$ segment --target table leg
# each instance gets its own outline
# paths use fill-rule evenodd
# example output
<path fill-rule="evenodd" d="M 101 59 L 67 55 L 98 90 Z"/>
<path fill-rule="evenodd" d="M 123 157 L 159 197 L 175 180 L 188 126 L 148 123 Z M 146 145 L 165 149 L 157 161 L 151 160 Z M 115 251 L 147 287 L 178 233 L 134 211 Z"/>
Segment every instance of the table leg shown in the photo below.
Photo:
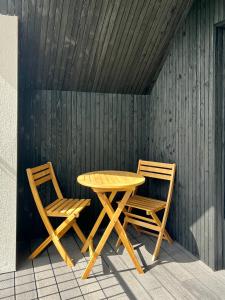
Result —
<path fill-rule="evenodd" d="M 118 217 L 116 222 L 115 223 L 115 228 L 119 237 L 121 240 L 124 246 L 127 250 L 136 268 L 139 273 L 144 273 L 135 255 L 132 244 L 130 242 L 124 229 L 119 220 L 119 217 Z M 101 195 L 102 199 L 105 203 L 105 209 L 110 219 L 113 218 L 114 214 L 114 211 L 111 205 L 111 204 L 105 194 Z M 122 202 L 123 200 L 119 203 L 118 208 L 120 207 L 121 213 L 124 209 L 125 205 L 127 201 L 130 197 L 130 193 L 129 195 L 128 198 L 123 204 Z"/>
<path fill-rule="evenodd" d="M 105 209 L 103 208 L 99 216 L 92 229 L 81 250 L 82 253 L 86 252 L 97 231 L 106 213 Z M 110 204 L 112 202 L 117 192 L 115 191 L 113 191 L 110 195 L 109 200 Z"/>
<path fill-rule="evenodd" d="M 105 211 L 108 215 L 110 219 L 110 221 L 99 243 L 96 248 L 96 249 L 91 258 L 84 273 L 83 272 L 82 278 L 84 279 L 88 277 L 95 262 L 98 256 L 101 252 L 110 234 L 114 227 L 115 227 L 116 230 L 121 240 L 128 252 L 133 262 L 139 273 L 143 273 L 143 271 L 134 253 L 133 247 L 132 247 L 122 226 L 118 219 L 122 211 L 132 192 L 133 191 L 126 191 L 126 192 L 123 198 L 119 204 L 116 210 L 117 211 L 114 211 L 111 205 L 110 201 L 105 194 L 106 193 L 97 193 L 98 196 L 102 204 Z"/>

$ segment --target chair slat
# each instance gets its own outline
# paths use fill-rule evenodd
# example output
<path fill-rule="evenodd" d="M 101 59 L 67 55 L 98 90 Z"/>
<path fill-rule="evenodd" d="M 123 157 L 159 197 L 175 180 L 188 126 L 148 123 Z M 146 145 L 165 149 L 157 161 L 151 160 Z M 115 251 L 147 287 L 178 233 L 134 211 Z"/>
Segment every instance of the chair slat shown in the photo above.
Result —
<path fill-rule="evenodd" d="M 145 221 L 151 223 L 157 224 L 155 220 L 153 219 L 144 217 L 133 213 L 125 212 L 124 213 L 127 217 L 131 217 Z"/>
<path fill-rule="evenodd" d="M 84 209 L 86 206 L 90 205 L 90 199 L 81 199 L 83 200 L 75 199 L 61 199 L 61 203 L 58 202 L 58 206 L 54 207 L 51 209 L 47 210 L 47 212 L 48 216 L 55 217 L 67 217 L 73 214 L 74 215 L 78 216 L 80 211 Z"/>
<path fill-rule="evenodd" d="M 154 173 L 163 174 L 172 175 L 173 171 L 174 170 L 168 169 L 154 167 L 146 166 L 141 165 L 139 169 L 142 171 L 152 172 Z"/>
<path fill-rule="evenodd" d="M 160 227 L 155 225 L 149 224 L 145 222 L 138 220 L 128 217 L 126 217 L 125 220 L 130 223 L 134 224 L 138 226 L 144 227 L 158 232 L 160 231 Z"/>
<path fill-rule="evenodd" d="M 44 164 L 40 166 L 35 167 L 30 169 L 32 174 L 34 174 L 41 171 L 48 169 L 49 169 L 49 164 L 47 163 L 45 164 Z"/>
<path fill-rule="evenodd" d="M 76 202 L 74 199 L 67 199 L 67 203 L 62 207 L 64 208 L 61 208 L 60 212 L 62 213 L 66 213 L 69 209 L 73 207 Z"/>
<path fill-rule="evenodd" d="M 50 209 L 49 212 L 53 212 L 58 211 L 63 207 L 64 207 L 65 203 L 67 200 L 68 199 L 62 199 L 62 200 Z"/>
<path fill-rule="evenodd" d="M 67 211 L 67 214 L 74 214 L 76 212 L 77 214 L 77 211 L 76 210 L 80 207 L 82 207 L 82 205 L 85 201 L 85 199 L 80 199 L 82 200 L 77 201 L 77 203 L 73 203 L 75 204 Z"/>
<path fill-rule="evenodd" d="M 77 217 L 79 214 L 85 207 L 90 205 L 90 199 L 87 199 L 83 201 L 78 205 L 80 206 L 76 207 L 76 208 L 72 213 L 74 214 L 75 212 Z M 68 214 L 70 213 L 68 210 Z"/>
<path fill-rule="evenodd" d="M 149 166 L 162 168 L 173 169 L 174 164 L 164 163 L 150 161 L 140 160 L 140 165 L 144 165 Z"/>
<path fill-rule="evenodd" d="M 51 180 L 51 175 L 46 175 L 48 176 L 45 176 L 39 179 L 34 181 L 36 186 L 38 186 L 42 184 Z"/>
<path fill-rule="evenodd" d="M 43 171 L 38 172 L 34 174 L 33 175 L 34 180 L 36 180 L 40 178 L 50 174 L 50 169 L 49 168 Z"/>
<path fill-rule="evenodd" d="M 156 178 L 156 179 L 169 180 L 169 181 L 171 180 L 171 176 L 169 175 L 160 174 L 156 173 L 148 172 L 140 171 L 139 174 L 145 177 Z"/>
<path fill-rule="evenodd" d="M 165 207 L 166 203 L 166 201 L 156 200 L 158 199 L 147 198 L 145 199 L 144 197 L 135 195 L 136 196 L 131 197 L 128 201 L 126 206 L 135 205 L 143 209 L 144 205 L 148 210 L 150 210 L 154 208 L 161 208 Z"/>
<path fill-rule="evenodd" d="M 48 205 L 48 206 L 45 207 L 46 210 L 48 210 L 61 201 L 63 199 L 58 199 L 56 200 Z"/>

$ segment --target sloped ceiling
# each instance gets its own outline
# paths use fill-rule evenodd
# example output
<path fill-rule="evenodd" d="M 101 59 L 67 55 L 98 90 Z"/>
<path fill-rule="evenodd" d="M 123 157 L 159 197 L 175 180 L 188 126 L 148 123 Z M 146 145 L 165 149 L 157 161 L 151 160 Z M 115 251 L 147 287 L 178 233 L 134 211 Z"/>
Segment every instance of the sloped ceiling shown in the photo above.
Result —
<path fill-rule="evenodd" d="M 184 0 L 0 0 L 0 14 L 18 15 L 20 24 L 20 71 L 20 82 L 22 86 L 27 88 L 68 90 L 144 94 L 149 90 L 154 80 L 162 60 L 165 55 L 169 42 L 182 18 L 187 13 L 192 1 Z"/>

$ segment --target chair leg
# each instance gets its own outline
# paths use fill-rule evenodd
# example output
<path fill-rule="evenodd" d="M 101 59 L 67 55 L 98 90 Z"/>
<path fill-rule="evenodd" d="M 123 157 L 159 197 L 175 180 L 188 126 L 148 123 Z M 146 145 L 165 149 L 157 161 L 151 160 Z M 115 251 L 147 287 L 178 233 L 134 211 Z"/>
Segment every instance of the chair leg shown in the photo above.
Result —
<path fill-rule="evenodd" d="M 51 238 L 52 233 L 51 232 L 54 232 L 52 228 L 50 228 L 50 230 L 51 235 L 40 244 L 33 252 L 29 257 L 29 259 L 33 259 L 41 253 L 49 244 L 52 240 L 52 236 Z M 71 225 L 65 221 L 55 230 L 55 234 L 58 238 L 59 239 L 70 229 Z"/>
<path fill-rule="evenodd" d="M 155 261 L 158 257 L 162 241 L 164 232 L 163 232 L 164 230 L 162 229 L 159 233 L 159 234 L 156 245 L 155 249 L 153 254 L 152 261 Z"/>
<path fill-rule="evenodd" d="M 74 264 L 72 260 L 67 252 L 64 248 L 59 240 L 60 239 L 56 236 L 52 238 L 52 240 L 54 244 L 62 258 L 64 260 L 68 267 L 73 267 L 74 265 Z"/>
<path fill-rule="evenodd" d="M 50 236 L 36 248 L 29 257 L 29 259 L 33 259 L 41 253 L 49 244 L 52 240 Z"/>
<path fill-rule="evenodd" d="M 156 221 L 158 226 L 161 227 L 162 225 L 162 223 L 156 214 L 157 213 L 153 213 L 153 211 L 151 214 L 152 218 Z M 164 235 L 167 240 L 168 240 L 169 244 L 172 244 L 173 242 L 173 241 L 166 229 L 164 231 Z"/>
<path fill-rule="evenodd" d="M 165 226 L 166 228 L 166 224 L 169 208 L 169 206 L 167 206 L 165 210 L 163 218 L 162 221 L 162 223 L 154 212 L 152 215 L 152 216 L 157 222 L 159 224 L 160 230 L 156 245 L 155 249 L 153 254 L 152 261 L 155 261 L 158 257 L 162 241 L 163 237 L 164 236 L 168 237 L 168 235 L 172 242 L 172 240 L 169 235 L 166 231 Z"/>

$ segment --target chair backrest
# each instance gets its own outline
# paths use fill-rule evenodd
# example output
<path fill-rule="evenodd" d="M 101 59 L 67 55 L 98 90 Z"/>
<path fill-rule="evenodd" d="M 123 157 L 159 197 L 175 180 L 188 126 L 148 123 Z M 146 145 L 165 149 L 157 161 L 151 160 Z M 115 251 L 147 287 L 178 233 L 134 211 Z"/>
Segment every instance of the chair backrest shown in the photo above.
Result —
<path fill-rule="evenodd" d="M 155 162 L 151 161 L 139 160 L 137 173 L 145 177 L 157 179 L 161 180 L 165 180 L 169 181 L 169 189 L 168 193 L 167 200 L 171 200 L 173 190 L 175 175 L 176 168 L 176 164 L 174 163 L 169 163 Z"/>
<path fill-rule="evenodd" d="M 173 180 L 175 173 L 176 164 L 172 163 L 165 163 L 149 161 L 139 160 L 138 168 L 137 173 L 145 177 L 153 178 L 171 181 L 172 180 Z"/>
<path fill-rule="evenodd" d="M 53 231 L 53 229 L 42 203 L 37 187 L 47 182 L 52 181 L 54 188 L 58 198 L 62 200 L 63 196 L 60 190 L 54 171 L 51 162 L 47 163 L 33 168 L 30 168 L 26 169 L 27 174 L 29 183 L 37 208 L 42 219 L 45 225 L 47 230 L 50 235 Z"/>
<path fill-rule="evenodd" d="M 63 196 L 59 187 L 51 161 L 47 163 L 33 168 L 29 168 L 26 170 L 31 190 L 35 201 L 37 205 L 41 202 L 37 187 L 47 182 L 51 181 L 55 190 L 56 194 L 59 199 L 63 198 Z"/>

